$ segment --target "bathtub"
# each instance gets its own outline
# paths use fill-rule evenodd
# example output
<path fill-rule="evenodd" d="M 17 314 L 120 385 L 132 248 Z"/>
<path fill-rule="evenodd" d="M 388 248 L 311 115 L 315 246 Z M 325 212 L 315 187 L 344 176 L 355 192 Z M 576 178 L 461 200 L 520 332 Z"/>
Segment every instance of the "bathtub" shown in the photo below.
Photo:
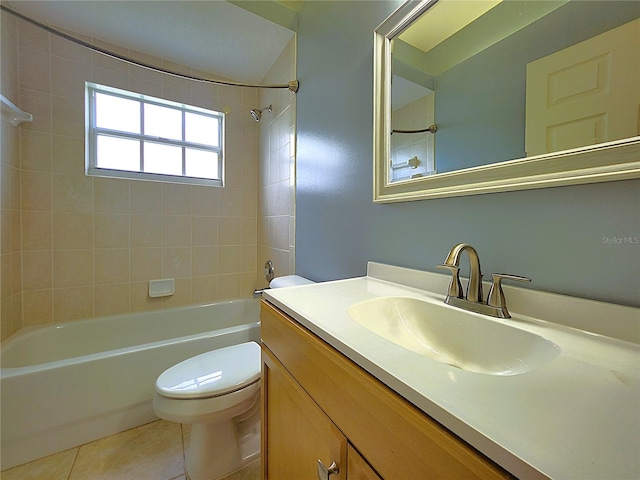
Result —
<path fill-rule="evenodd" d="M 0 403 L 1 409 L 0 438 L 1 466 L 2 470 L 156 420 L 152 405 L 155 379 L 167 368 L 189 357 L 215 349 L 252 340 L 259 341 L 259 302 L 253 298 L 212 304 L 98 318 L 23 330 L 3 342 L 0 354 Z"/>

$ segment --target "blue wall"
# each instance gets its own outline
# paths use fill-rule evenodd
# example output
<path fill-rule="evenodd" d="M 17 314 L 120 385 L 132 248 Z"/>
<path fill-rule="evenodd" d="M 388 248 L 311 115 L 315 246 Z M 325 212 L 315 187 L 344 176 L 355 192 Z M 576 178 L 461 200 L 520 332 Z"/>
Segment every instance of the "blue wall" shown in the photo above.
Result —
<path fill-rule="evenodd" d="M 303 2 L 299 17 L 297 73 L 302 86 L 297 98 L 297 130 L 296 267 L 298 274 L 320 281 L 365 275 L 368 260 L 433 271 L 456 242 L 469 242 L 479 251 L 484 273 L 503 272 L 528 276 L 533 279 L 532 288 L 613 302 L 640 306 L 640 244 L 607 244 L 605 239 L 640 236 L 640 180 L 381 205 L 372 203 L 372 132 L 373 30 L 402 2 L 398 1 L 314 2 Z"/>

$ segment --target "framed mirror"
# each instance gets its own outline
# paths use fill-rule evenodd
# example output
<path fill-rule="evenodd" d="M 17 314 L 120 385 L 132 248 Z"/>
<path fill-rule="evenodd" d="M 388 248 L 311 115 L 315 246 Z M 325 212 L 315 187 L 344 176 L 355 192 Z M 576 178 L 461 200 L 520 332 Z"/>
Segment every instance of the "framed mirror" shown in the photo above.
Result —
<path fill-rule="evenodd" d="M 509 0 L 408 0 L 376 29 L 374 36 L 374 202 L 386 203 L 629 179 L 640 177 L 640 1 L 554 0 L 545 1 Z"/>

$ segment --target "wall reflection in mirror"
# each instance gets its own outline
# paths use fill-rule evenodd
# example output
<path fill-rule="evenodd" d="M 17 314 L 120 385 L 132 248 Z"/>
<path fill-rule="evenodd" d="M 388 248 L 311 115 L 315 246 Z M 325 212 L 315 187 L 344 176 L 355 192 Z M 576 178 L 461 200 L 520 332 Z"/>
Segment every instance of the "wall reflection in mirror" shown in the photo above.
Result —
<path fill-rule="evenodd" d="M 623 139 L 640 135 L 640 1 L 594 1 L 440 0 L 391 41 L 392 64 L 391 133 L 388 182 L 396 182 L 483 165 Z M 432 131 L 417 133 L 397 133 L 401 131 L 423 130 L 433 125 Z"/>

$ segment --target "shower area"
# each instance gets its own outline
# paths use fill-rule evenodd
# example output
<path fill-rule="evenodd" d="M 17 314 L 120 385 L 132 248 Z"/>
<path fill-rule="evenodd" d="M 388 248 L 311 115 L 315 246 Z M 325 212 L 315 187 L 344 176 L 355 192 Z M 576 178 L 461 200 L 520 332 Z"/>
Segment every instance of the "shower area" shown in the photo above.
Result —
<path fill-rule="evenodd" d="M 290 89 L 249 87 L 200 82 L 156 71 L 100 54 L 2 11 L 1 94 L 34 118 L 14 126 L 3 103 L 1 167 L 1 280 L 0 332 L 2 340 L 24 327 L 246 297 L 266 285 L 262 266 L 271 259 L 279 276 L 295 272 L 295 125 L 296 95 Z M 85 81 L 226 113 L 225 185 L 220 187 L 85 176 Z M 217 74 L 95 38 L 76 35 L 86 42 L 135 61 L 190 77 L 225 80 Z M 260 84 L 286 84 L 296 78 L 294 33 Z M 149 280 L 173 277 L 176 286 L 172 296 L 149 297 Z"/>

